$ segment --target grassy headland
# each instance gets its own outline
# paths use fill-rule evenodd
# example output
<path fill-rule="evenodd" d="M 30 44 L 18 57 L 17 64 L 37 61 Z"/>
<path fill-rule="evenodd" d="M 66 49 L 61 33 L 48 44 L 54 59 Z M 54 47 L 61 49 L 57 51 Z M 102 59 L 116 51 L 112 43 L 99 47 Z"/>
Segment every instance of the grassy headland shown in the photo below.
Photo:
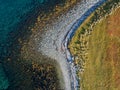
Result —
<path fill-rule="evenodd" d="M 81 86 L 80 86 L 82 90 L 119 90 L 120 88 L 120 70 L 119 72 L 120 66 L 120 34 L 119 36 L 120 30 L 120 20 L 119 16 L 120 12 L 120 8 L 118 6 L 117 7 L 119 1 L 117 0 L 110 0 L 100 7 L 87 18 L 84 22 L 78 29 L 72 39 L 69 45 L 70 50 L 72 54 L 75 58 L 75 63 L 78 67 L 79 69 L 77 73 L 80 78 L 81 81 L 80 82 Z M 117 9 L 114 8 L 118 7 Z"/>

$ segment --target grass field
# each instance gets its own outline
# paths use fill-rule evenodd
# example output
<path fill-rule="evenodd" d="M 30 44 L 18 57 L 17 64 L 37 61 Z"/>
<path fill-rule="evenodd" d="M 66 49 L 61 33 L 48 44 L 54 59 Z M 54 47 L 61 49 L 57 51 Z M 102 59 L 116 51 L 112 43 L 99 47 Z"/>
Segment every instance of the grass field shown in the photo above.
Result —
<path fill-rule="evenodd" d="M 91 18 L 94 14 L 94 13 L 84 22 L 76 32 L 74 37 L 73 37 L 69 46 L 70 50 L 72 54 L 75 58 L 75 61 L 76 65 L 80 66 L 81 70 L 79 71 L 78 72 L 78 77 L 79 75 L 81 79 L 80 84 L 81 82 L 81 90 L 120 90 L 120 16 L 119 18 L 120 12 L 120 8 L 119 8 L 115 10 L 117 11 L 113 11 L 111 15 L 109 15 L 105 18 L 104 18 L 95 24 L 94 27 L 93 27 L 87 23 Z"/>

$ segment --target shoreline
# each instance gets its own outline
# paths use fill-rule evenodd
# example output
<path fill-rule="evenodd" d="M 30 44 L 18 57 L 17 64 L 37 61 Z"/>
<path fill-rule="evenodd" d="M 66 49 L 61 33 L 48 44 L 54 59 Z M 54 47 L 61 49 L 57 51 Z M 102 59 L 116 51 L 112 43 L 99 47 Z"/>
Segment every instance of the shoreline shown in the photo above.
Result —
<path fill-rule="evenodd" d="M 77 55 L 75 54 L 76 52 L 79 52 L 81 50 L 82 51 L 82 49 L 79 48 L 79 46 L 83 46 L 83 44 L 84 42 L 82 43 L 82 40 L 84 41 L 84 40 L 86 40 L 87 37 L 88 35 L 88 33 L 86 34 L 87 30 L 90 30 L 90 28 L 94 27 L 94 25 L 96 25 L 96 23 L 98 23 L 103 20 L 103 18 L 106 18 L 108 16 L 111 15 L 111 13 L 113 13 L 114 9 L 116 9 L 117 6 L 113 6 L 112 10 L 109 13 L 106 13 L 106 15 L 103 16 L 104 16 L 98 19 L 98 21 L 96 20 L 96 21 L 94 21 L 95 22 L 94 25 L 92 25 L 92 27 L 90 27 L 90 23 L 89 22 L 90 22 L 90 19 L 88 18 L 89 20 L 85 21 L 84 23 L 82 23 L 82 26 L 79 27 L 79 28 L 77 29 L 78 31 L 76 31 L 74 37 L 72 38 L 72 41 L 70 41 L 70 43 L 71 45 L 69 45 L 70 51 L 72 52 L 72 54 L 74 57 L 77 57 L 78 55 L 79 59 L 77 58 L 77 59 L 75 59 L 77 63 L 77 65 L 80 65 L 80 62 L 79 62 L 80 61 L 80 59 L 83 59 L 84 62 L 86 60 L 87 62 L 86 61 L 84 65 L 85 65 L 84 67 L 85 67 L 85 68 L 81 68 L 83 70 L 85 69 L 85 71 L 87 71 L 87 72 L 84 72 L 82 73 L 82 70 L 81 73 L 78 74 L 78 77 L 80 77 L 82 79 L 80 81 L 81 82 L 81 88 L 83 84 L 83 89 L 85 89 L 84 85 L 86 85 L 87 86 L 88 85 L 89 86 L 89 84 L 88 83 L 83 83 L 83 81 L 86 81 L 87 82 L 87 80 L 88 80 L 88 82 L 90 82 L 91 83 L 91 87 L 92 87 L 91 79 L 89 77 L 87 77 L 90 74 L 88 73 L 89 71 L 91 72 L 89 69 L 88 71 L 86 70 L 86 68 L 89 68 L 89 64 L 91 63 L 89 61 L 90 61 L 90 59 L 89 60 L 87 56 L 89 56 L 90 54 L 89 52 L 85 52 L 85 53 L 88 53 L 86 54 L 87 55 L 86 57 L 87 57 L 87 59 L 84 58 L 84 56 L 82 57 L 82 55 L 85 55 L 85 54 L 83 54 L 84 53 L 84 51 L 87 51 L 88 50 L 89 51 L 90 49 L 88 50 L 88 49 L 85 50 L 85 48 L 84 50 L 83 53 L 81 52 L 82 54 L 78 53 Z M 86 30 L 84 34 L 82 33 L 81 35 L 80 32 L 82 30 L 82 28 L 85 28 Z M 73 45 L 74 47 L 78 48 L 77 50 L 75 51 L 75 53 L 74 52 L 75 49 L 73 49 Z M 80 43 L 78 42 L 75 46 L 74 42 L 79 41 L 80 40 Z M 81 36 L 81 37 L 83 36 L 84 39 L 81 39 L 79 36 Z M 100 8 L 101 8 L 106 5 L 106 4 L 105 5 L 101 5 L 101 7 Z M 85 77 L 84 75 L 87 73 L 86 78 Z M 90 55 L 92 55 L 94 56 L 95 53 Z M 87 45 L 91 45 L 91 44 L 87 44 Z M 99 17 L 101 14 L 99 14 Z M 85 46 L 86 44 L 84 45 L 85 47 L 87 46 Z M 96 76 L 93 76 L 93 78 Z M 89 24 L 89 26 L 87 26 Z M 93 31 L 91 30 L 91 32 Z M 81 56 L 82 58 L 80 58 Z M 83 61 L 81 60 L 81 62 Z M 93 66 L 95 65 L 93 64 Z M 94 86 L 95 84 L 93 84 Z M 97 11 L 98 9 L 96 10 Z M 96 16 L 98 17 L 97 15 Z M 89 29 L 88 28 L 89 27 Z M 99 33 L 101 33 L 99 32 Z M 91 41 L 91 42 L 93 42 Z M 94 60 L 92 59 L 92 60 Z M 78 63 L 79 62 L 79 64 Z M 100 69 L 100 70 L 102 70 Z M 93 71 L 94 72 L 94 70 Z M 82 74 L 84 74 L 82 75 Z M 90 75 L 90 76 L 92 76 Z M 112 4 L 113 5 L 113 4 Z M 117 5 L 117 4 L 116 4 Z M 109 7 L 109 6 L 108 6 Z M 100 9 L 99 9 L 100 10 Z M 93 16 L 93 15 L 92 15 Z M 102 28 L 102 27 L 101 27 Z M 96 31 L 96 30 L 95 30 Z M 92 33 L 91 33 L 92 34 Z M 90 35 L 90 34 L 89 35 Z M 97 35 L 96 35 L 97 36 Z M 91 37 L 91 36 L 90 36 Z M 71 44 L 72 43 L 72 44 Z M 82 44 L 81 44 L 82 43 Z M 84 48 L 84 47 L 83 47 Z M 91 48 L 92 49 L 92 48 Z M 99 50 L 98 50 L 99 51 Z M 88 55 L 89 54 L 89 55 Z M 97 56 L 96 56 L 97 57 Z M 87 65 L 86 65 L 87 64 Z M 87 78 L 88 78 L 88 79 Z M 86 88 L 87 89 L 87 88 Z M 91 90 L 92 90 L 92 89 Z"/>
<path fill-rule="evenodd" d="M 30 29 L 28 28 L 31 27 L 34 25 L 35 25 L 36 20 L 39 14 L 42 15 L 39 13 L 43 12 L 47 14 L 47 13 L 51 12 L 48 10 L 52 10 L 52 8 L 50 9 L 46 9 L 46 13 L 45 10 L 39 7 L 43 7 L 38 5 L 35 5 L 35 7 L 20 17 L 20 21 L 19 22 L 14 25 L 16 26 L 9 28 L 13 30 L 9 32 L 8 35 L 7 40 L 2 43 L 0 43 L 1 48 L 0 46 L 1 51 L 0 54 L 1 54 L 0 59 L 2 60 L 0 60 L 2 64 L 2 68 L 3 68 L 5 73 L 8 78 L 7 80 L 9 81 L 9 85 L 8 89 L 11 88 L 15 89 L 18 88 L 25 88 L 23 87 L 31 89 L 35 87 L 34 85 L 32 88 L 32 85 L 28 87 L 27 84 L 29 84 L 31 81 L 31 79 L 29 79 L 27 78 L 33 75 L 28 74 L 30 75 L 26 76 L 23 75 L 27 73 L 30 73 L 25 71 L 27 68 L 23 67 L 26 66 L 26 67 L 30 64 L 28 60 L 27 65 L 25 60 L 23 61 L 22 61 L 21 56 L 21 48 L 23 47 L 23 43 L 26 44 L 29 40 L 30 37 L 32 33 Z M 19 76 L 25 78 L 24 80 L 21 80 L 21 78 L 19 78 Z M 54 7 L 57 4 L 53 5 L 50 7 Z M 28 82 L 29 83 L 26 83 L 27 79 L 28 79 Z M 26 86 L 23 85 L 24 81 Z M 21 68 L 17 70 L 16 69 L 16 68 Z M 16 84 L 12 84 L 15 82 L 16 82 Z M 59 4 L 58 2 L 57 6 Z M 23 82 L 22 83 L 22 84 L 19 83 Z M 21 69 L 21 74 L 20 72 Z M 49 5 L 50 6 L 50 2 Z M 45 8 L 44 6 L 43 8 Z M 48 6 L 47 8 L 49 8 Z M 22 62 L 22 64 L 20 63 Z M 55 61 L 54 63 L 56 63 Z M 29 68 L 31 68 L 30 66 Z M 23 72 L 22 70 L 23 68 Z M 30 71 L 29 69 L 28 71 Z"/>
<path fill-rule="evenodd" d="M 105 2 L 108 0 L 102 0 L 98 2 L 90 8 L 89 7 L 88 11 L 85 12 L 81 17 L 81 18 L 76 21 L 71 28 L 67 33 L 62 43 L 63 44 L 62 47 L 62 49 L 63 47 L 66 54 L 66 58 L 71 67 L 69 68 L 71 68 L 72 76 L 74 82 L 71 83 L 75 83 L 73 85 L 75 90 L 77 90 L 76 86 L 77 87 L 80 87 L 80 81 L 79 83 L 80 79 L 79 81 L 80 77 L 79 79 L 76 74 L 77 68 L 74 64 L 74 57 L 72 56 L 68 47 L 69 42 L 72 38 L 73 37 L 75 32 L 80 25 L 88 18 L 86 17 L 90 17 L 88 16 L 93 13 L 97 8 Z"/>
<path fill-rule="evenodd" d="M 74 81 L 74 80 L 70 78 L 74 77 L 75 81 L 76 81 L 75 77 L 73 76 L 71 76 L 71 69 L 69 69 L 73 66 L 70 66 L 65 57 L 66 57 L 64 50 L 66 49 L 61 49 L 61 45 L 63 41 L 61 40 L 64 40 L 64 36 L 66 36 L 66 34 L 70 29 L 71 27 L 76 21 L 77 20 L 83 15 L 84 15 L 85 12 L 91 7 L 95 5 L 95 3 L 99 2 L 99 0 L 95 2 L 91 0 L 92 1 L 87 2 L 87 4 L 86 6 L 86 2 L 83 1 L 85 0 L 83 0 L 82 5 L 80 2 L 80 7 L 79 7 L 79 3 L 78 5 L 76 9 L 77 9 L 72 16 L 74 16 L 74 18 L 72 17 L 71 19 L 67 18 L 66 17 L 67 20 L 66 21 L 65 20 L 62 20 L 65 19 L 66 16 L 65 17 L 61 17 L 64 18 L 56 23 L 57 24 L 52 25 L 49 27 L 46 28 L 50 30 L 49 31 L 45 31 L 47 32 L 42 36 L 42 40 L 41 43 L 38 42 L 39 40 L 35 42 L 39 43 L 38 48 L 38 52 L 42 52 L 43 54 L 44 55 L 45 55 L 52 58 L 57 60 L 57 61 L 60 65 L 63 75 L 65 83 L 65 89 L 68 90 L 73 90 L 73 89 L 77 90 L 76 86 L 78 85 L 75 84 L 76 82 L 71 82 Z M 86 9 L 82 12 L 82 13 L 80 12 L 76 14 L 75 12 L 82 10 L 83 10 L 83 9 L 84 7 Z M 65 21 L 65 22 L 69 23 L 69 25 L 67 25 L 66 24 L 66 23 L 64 23 L 66 25 L 62 25 L 64 24 L 61 23 Z M 67 16 L 70 15 L 69 11 L 68 10 L 68 14 Z M 87 10 L 85 7 L 87 6 L 88 7 Z M 82 6 L 83 8 L 82 9 L 80 9 Z M 67 41 L 66 44 L 67 45 L 68 45 Z M 72 11 L 71 9 L 70 11 Z M 73 70 L 72 72 L 74 72 Z M 89 7 L 88 6 L 89 4 Z M 78 17 L 75 17 L 76 16 Z M 74 22 L 71 22 L 72 21 Z"/>

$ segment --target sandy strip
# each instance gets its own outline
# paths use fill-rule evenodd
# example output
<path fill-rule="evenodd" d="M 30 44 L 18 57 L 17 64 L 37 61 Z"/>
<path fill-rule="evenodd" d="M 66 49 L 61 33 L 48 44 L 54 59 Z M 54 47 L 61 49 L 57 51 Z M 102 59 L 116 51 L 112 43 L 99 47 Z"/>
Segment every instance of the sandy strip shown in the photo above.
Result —
<path fill-rule="evenodd" d="M 61 48 L 62 46 L 63 41 L 69 30 L 71 30 L 72 25 L 81 17 L 84 13 L 96 3 L 102 0 L 83 0 L 82 2 L 78 3 L 77 4 L 77 5 L 73 7 L 75 8 L 73 8 L 65 15 L 60 16 L 59 19 L 50 26 L 45 28 L 47 29 L 46 34 L 42 35 L 42 40 L 38 45 L 38 42 L 36 38 L 36 42 L 38 46 L 38 51 L 45 55 L 54 59 L 57 60 L 57 61 L 60 65 L 63 75 L 63 77 L 65 85 L 63 88 L 66 90 L 77 90 L 77 86 L 76 81 L 74 76 L 76 76 L 71 74 L 75 73 L 74 74 L 76 73 L 74 69 L 71 73 L 71 68 L 74 68 L 72 64 L 70 65 L 68 61 L 67 60 L 66 53 L 70 53 L 68 52 L 70 51 L 66 52 L 65 48 Z M 68 42 L 67 40 L 66 42 Z M 39 33 L 38 34 L 39 36 Z M 67 46 L 67 43 L 66 44 Z"/>

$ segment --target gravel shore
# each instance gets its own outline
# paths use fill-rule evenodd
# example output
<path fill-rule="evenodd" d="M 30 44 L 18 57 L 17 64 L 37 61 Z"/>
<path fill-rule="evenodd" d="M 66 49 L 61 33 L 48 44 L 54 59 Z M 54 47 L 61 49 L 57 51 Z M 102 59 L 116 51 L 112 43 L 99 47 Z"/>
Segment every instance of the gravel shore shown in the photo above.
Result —
<path fill-rule="evenodd" d="M 56 60 L 60 65 L 62 72 L 65 85 L 65 87 L 64 85 L 65 90 L 76 90 L 78 89 L 75 83 L 76 80 L 73 79 L 75 79 L 73 74 L 77 74 L 75 72 L 71 71 L 71 67 L 73 67 L 69 65 L 71 65 L 67 60 L 68 57 L 66 55 L 66 49 L 63 45 L 62 47 L 63 40 L 65 40 L 65 38 L 68 32 L 71 28 L 74 23 L 90 8 L 96 3 L 102 0 L 82 0 L 81 2 L 76 4 L 71 10 L 67 12 L 67 14 L 59 16 L 59 19 L 55 22 L 45 28 L 47 31 L 43 34 L 42 35 L 42 40 L 40 43 L 38 39 L 35 39 L 36 44 L 38 48 L 36 49 L 40 52 L 44 55 L 45 55 Z M 39 36 L 39 32 L 37 35 Z M 68 42 L 67 40 L 66 42 Z"/>

